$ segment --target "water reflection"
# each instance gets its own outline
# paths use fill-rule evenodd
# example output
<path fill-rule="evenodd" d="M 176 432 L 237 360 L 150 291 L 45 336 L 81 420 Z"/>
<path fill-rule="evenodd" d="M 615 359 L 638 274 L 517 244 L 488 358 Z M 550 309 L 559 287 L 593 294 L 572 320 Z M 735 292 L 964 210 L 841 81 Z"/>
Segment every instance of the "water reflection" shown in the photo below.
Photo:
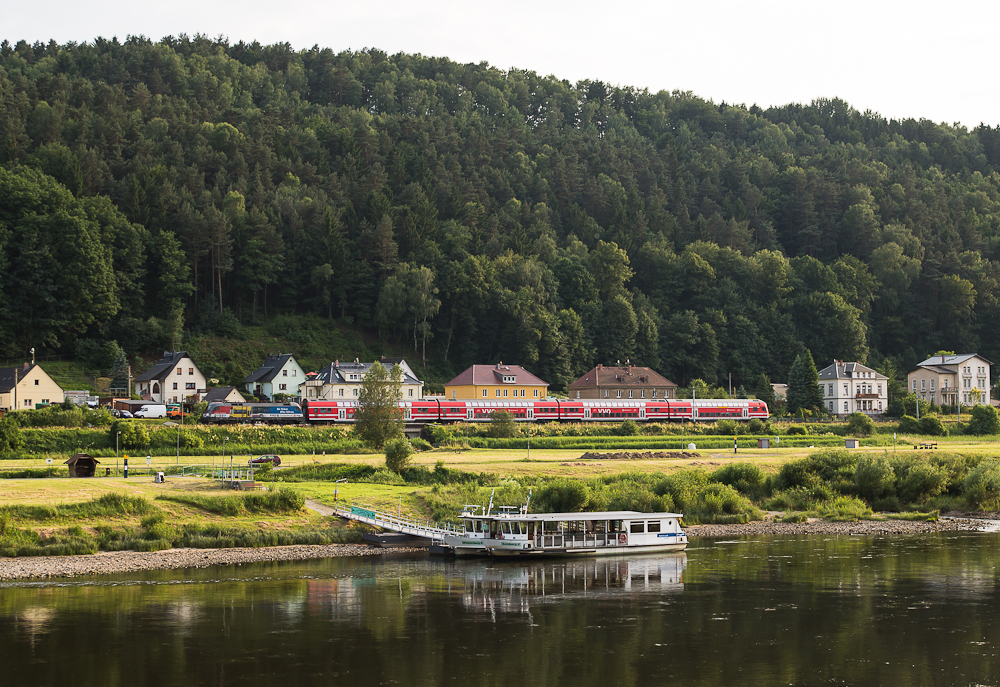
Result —
<path fill-rule="evenodd" d="M 0 657 L 5 684 L 97 686 L 266 685 L 295 681 L 299 685 L 433 684 L 469 682 L 488 685 L 644 685 L 675 681 L 687 684 L 995 684 L 1000 671 L 997 579 L 1000 568 L 1000 534 L 944 534 L 915 537 L 764 537 L 696 542 L 683 554 L 560 560 L 446 562 L 419 556 L 327 560 L 186 571 L 165 571 L 60 582 L 36 582 L 0 586 Z"/>
<path fill-rule="evenodd" d="M 683 573 L 688 561 L 685 552 L 675 554 L 615 559 L 605 558 L 580 558 L 568 560 L 538 560 L 527 562 L 481 562 L 463 561 L 456 566 L 455 572 L 460 574 L 462 603 L 468 609 L 490 612 L 491 616 L 498 612 L 530 613 L 532 602 L 555 602 L 578 596 L 590 599 L 610 598 L 633 592 L 677 593 L 683 591 Z"/>

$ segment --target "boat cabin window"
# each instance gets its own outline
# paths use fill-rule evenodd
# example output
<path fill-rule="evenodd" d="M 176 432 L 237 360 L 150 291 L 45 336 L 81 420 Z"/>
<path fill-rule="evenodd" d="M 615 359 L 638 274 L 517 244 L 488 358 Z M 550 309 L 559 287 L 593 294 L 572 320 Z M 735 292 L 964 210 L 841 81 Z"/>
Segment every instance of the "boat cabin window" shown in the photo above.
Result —
<path fill-rule="evenodd" d="M 523 532 L 521 522 L 501 522 L 500 525 L 502 533 L 506 535 L 517 534 L 522 534 Z"/>
<path fill-rule="evenodd" d="M 661 532 L 661 521 L 647 521 L 647 532 L 653 533 L 654 532 Z"/>
<path fill-rule="evenodd" d="M 639 533 L 645 533 L 645 524 L 642 520 L 638 522 L 630 522 L 630 533 L 634 534 Z"/>

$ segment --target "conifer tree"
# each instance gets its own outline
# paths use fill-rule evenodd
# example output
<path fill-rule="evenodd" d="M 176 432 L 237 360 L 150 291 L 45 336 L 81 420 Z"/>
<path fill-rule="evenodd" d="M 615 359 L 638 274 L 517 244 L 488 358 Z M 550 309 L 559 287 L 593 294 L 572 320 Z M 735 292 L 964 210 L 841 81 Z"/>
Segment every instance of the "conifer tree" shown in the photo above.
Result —
<path fill-rule="evenodd" d="M 817 410 L 823 407 L 822 397 L 819 390 L 819 376 L 811 354 L 808 349 L 804 353 L 797 356 L 790 369 L 788 380 L 787 405 L 788 412 L 793 415 L 802 410 Z"/>

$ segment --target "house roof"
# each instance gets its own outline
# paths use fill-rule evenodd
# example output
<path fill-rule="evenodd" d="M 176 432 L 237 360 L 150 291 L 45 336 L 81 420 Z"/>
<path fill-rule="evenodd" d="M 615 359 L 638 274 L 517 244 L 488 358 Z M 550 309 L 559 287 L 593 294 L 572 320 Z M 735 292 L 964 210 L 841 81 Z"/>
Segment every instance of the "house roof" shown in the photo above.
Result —
<path fill-rule="evenodd" d="M 979 358 L 988 364 L 992 365 L 993 363 L 982 356 L 978 354 L 973 353 L 969 354 L 945 355 L 933 356 L 919 363 L 917 367 L 925 367 L 935 365 L 959 365 L 975 357 Z"/>
<path fill-rule="evenodd" d="M 279 354 L 273 355 L 268 355 L 261 366 L 243 380 L 243 384 L 250 384 L 260 382 L 271 382 L 279 373 L 284 367 L 290 359 L 294 359 L 293 354 Z"/>
<path fill-rule="evenodd" d="M 186 351 L 175 351 L 173 352 L 165 351 L 158 362 L 152 367 L 144 372 L 133 380 L 134 382 L 157 381 L 163 380 L 170 372 L 178 362 L 185 358 L 189 357 Z"/>
<path fill-rule="evenodd" d="M 243 397 L 236 387 L 232 386 L 224 386 L 222 387 L 214 387 L 208 390 L 203 400 L 209 403 L 226 401 L 231 394 L 235 391 L 240 396 L 241 400 Z"/>
<path fill-rule="evenodd" d="M 570 384 L 569 389 L 589 388 L 599 386 L 632 386 L 636 387 L 657 386 L 662 387 L 667 386 L 676 387 L 677 385 L 650 368 L 635 366 L 610 366 L 598 365 Z"/>
<path fill-rule="evenodd" d="M 331 363 L 326 367 L 321 369 L 313 379 L 329 384 L 358 383 L 359 380 L 348 380 L 347 374 L 366 374 L 373 364 L 383 364 L 381 363 L 363 363 L 358 361 L 347 363 L 336 361 Z M 403 371 L 402 384 L 407 385 L 423 385 L 422 381 Z"/>
<path fill-rule="evenodd" d="M 862 378 L 860 373 L 871 373 L 873 377 L 866 377 L 864 378 L 884 380 L 889 378 L 873 369 L 856 362 L 852 362 L 834 361 L 834 363 L 819 371 L 818 375 L 821 380 Z"/>
<path fill-rule="evenodd" d="M 27 364 L 27 366 L 8 367 L 0 368 L 0 392 L 7 393 L 13 389 L 15 382 L 15 374 L 18 381 L 24 378 L 37 365 L 33 364 Z"/>
<path fill-rule="evenodd" d="M 928 371 L 940 374 L 947 374 L 954 375 L 959 372 L 955 369 L 948 368 L 937 365 L 922 365 L 911 372 L 924 371 Z"/>
<path fill-rule="evenodd" d="M 544 386 L 549 386 L 548 382 L 542 380 L 519 365 L 505 365 L 501 362 L 496 365 L 472 365 L 453 379 L 444 386 L 474 385 L 497 385 L 510 384 Z M 515 381 L 504 381 L 504 377 L 514 377 Z"/>

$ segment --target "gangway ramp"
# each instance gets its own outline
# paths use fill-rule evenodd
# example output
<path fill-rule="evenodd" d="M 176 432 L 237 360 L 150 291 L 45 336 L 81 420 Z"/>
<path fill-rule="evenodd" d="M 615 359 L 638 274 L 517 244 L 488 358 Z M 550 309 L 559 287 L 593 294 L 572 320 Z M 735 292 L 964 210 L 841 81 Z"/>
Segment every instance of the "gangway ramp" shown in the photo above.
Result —
<path fill-rule="evenodd" d="M 412 518 L 397 512 L 384 511 L 369 507 L 351 505 L 346 507 L 340 506 L 334 508 L 334 514 L 340 517 L 394 532 L 430 539 L 434 541 L 441 541 L 445 536 L 462 534 L 464 529 L 448 524 L 442 524 L 431 521 Z"/>

